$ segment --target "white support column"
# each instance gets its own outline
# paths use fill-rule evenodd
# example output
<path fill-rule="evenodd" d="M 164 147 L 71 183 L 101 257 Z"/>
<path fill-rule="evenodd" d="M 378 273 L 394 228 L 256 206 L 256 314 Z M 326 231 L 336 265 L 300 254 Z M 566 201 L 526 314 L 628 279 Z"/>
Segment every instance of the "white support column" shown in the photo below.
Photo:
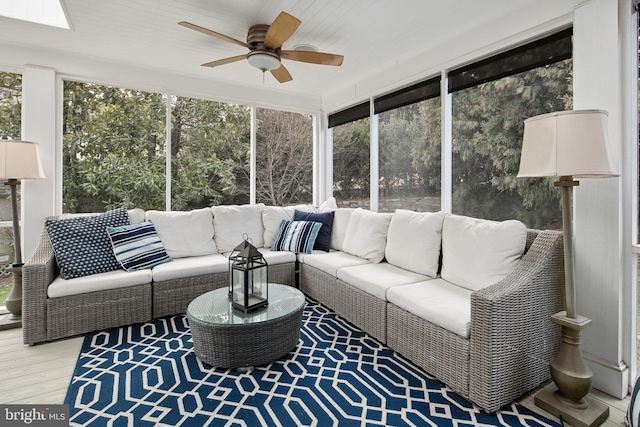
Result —
<path fill-rule="evenodd" d="M 622 140 L 628 133 L 622 132 L 624 115 L 622 91 L 626 82 L 621 79 L 623 58 L 622 39 L 631 35 L 624 35 L 620 25 L 621 17 L 631 13 L 631 8 L 621 8 L 628 0 L 594 0 L 575 9 L 573 47 L 574 87 L 574 109 L 602 109 L 609 112 L 609 139 L 613 164 L 622 175 L 619 179 L 583 179 L 575 190 L 574 211 L 575 277 L 578 314 L 592 319 L 592 326 L 583 331 L 581 347 L 587 364 L 593 372 L 593 386 L 614 396 L 621 398 L 628 393 L 628 368 L 622 358 L 623 340 L 632 338 L 623 336 L 622 320 L 623 294 L 625 275 L 623 271 L 629 268 L 625 254 L 630 252 L 631 248 L 623 237 L 623 183 L 629 179 L 629 172 L 622 168 L 622 147 L 636 142 Z"/>
<path fill-rule="evenodd" d="M 452 95 L 448 93 L 448 80 L 447 71 L 443 70 L 441 77 L 441 121 L 442 125 L 441 132 L 441 211 L 451 213 L 452 211 L 452 117 Z"/>
<path fill-rule="evenodd" d="M 21 195 L 23 258 L 26 262 L 32 255 L 37 245 L 46 217 L 61 212 L 56 212 L 56 193 L 62 191 L 62 172 L 59 167 L 60 163 L 55 158 L 61 159 L 61 140 L 61 136 L 57 128 L 57 107 L 62 104 L 58 100 L 56 89 L 56 73 L 54 69 L 26 66 L 22 75 L 22 118 L 21 139 L 39 143 L 42 166 L 46 179 L 42 180 L 27 180 L 22 182 L 22 191 Z"/>
<path fill-rule="evenodd" d="M 378 212 L 379 208 L 379 137 L 378 127 L 379 121 L 378 115 L 374 111 L 374 98 L 370 98 L 370 103 L 370 210 Z"/>
<path fill-rule="evenodd" d="M 321 131 L 320 114 L 312 115 L 312 204 L 317 207 L 321 202 L 321 197 L 322 191 L 320 187 L 320 175 L 321 177 L 320 168 L 322 160 L 322 152 L 320 144 L 321 139 L 320 132 Z"/>
<path fill-rule="evenodd" d="M 250 199 L 249 203 L 254 204 L 256 203 L 256 161 L 257 129 L 257 122 L 256 107 L 252 106 L 251 108 L 250 127 L 251 134 L 250 135 Z"/>
<path fill-rule="evenodd" d="M 322 179 L 323 183 L 325 200 L 328 198 L 333 197 L 333 128 L 328 128 L 327 124 L 326 130 L 325 137 L 323 141 L 325 152 L 325 157 L 324 162 L 322 166 L 324 171 L 324 175 Z M 327 121 L 328 124 L 328 118 Z"/>
<path fill-rule="evenodd" d="M 171 167 L 172 157 L 171 151 L 172 143 L 172 103 L 175 98 L 173 95 L 167 94 L 165 107 L 166 111 L 165 124 L 165 198 L 165 210 L 170 212 L 172 201 L 172 165 Z"/>

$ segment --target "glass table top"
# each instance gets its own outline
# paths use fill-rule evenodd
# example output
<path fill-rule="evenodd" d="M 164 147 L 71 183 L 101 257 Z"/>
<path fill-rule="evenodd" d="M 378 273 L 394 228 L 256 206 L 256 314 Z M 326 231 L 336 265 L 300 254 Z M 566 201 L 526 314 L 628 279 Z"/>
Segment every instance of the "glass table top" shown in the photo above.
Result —
<path fill-rule="evenodd" d="M 187 309 L 188 316 L 198 321 L 218 325 L 243 325 L 271 321 L 290 314 L 302 308 L 305 303 L 305 298 L 302 292 L 295 288 L 287 285 L 275 284 L 270 283 L 268 290 L 268 305 L 251 311 L 247 313 L 233 308 L 231 299 L 228 294 L 227 287 L 208 292 L 194 299 L 189 305 Z"/>

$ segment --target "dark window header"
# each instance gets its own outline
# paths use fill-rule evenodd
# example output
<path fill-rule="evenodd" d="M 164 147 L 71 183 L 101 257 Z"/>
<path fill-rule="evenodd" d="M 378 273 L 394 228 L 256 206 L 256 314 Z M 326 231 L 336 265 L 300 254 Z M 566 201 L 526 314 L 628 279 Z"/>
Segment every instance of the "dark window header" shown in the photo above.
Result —
<path fill-rule="evenodd" d="M 434 78 L 424 81 L 394 92 L 380 97 L 374 100 L 374 106 L 375 114 L 398 108 L 428 99 L 434 98 L 440 95 L 440 84 L 441 78 L 439 76 Z"/>
<path fill-rule="evenodd" d="M 448 89 L 450 93 L 499 79 L 504 77 L 555 63 L 572 57 L 572 27 L 557 33 L 475 63 L 448 72 Z"/>
<path fill-rule="evenodd" d="M 371 116 L 370 115 L 370 104 L 368 101 L 363 103 L 338 112 L 332 114 L 328 116 L 328 127 L 330 128 L 354 121 Z"/>

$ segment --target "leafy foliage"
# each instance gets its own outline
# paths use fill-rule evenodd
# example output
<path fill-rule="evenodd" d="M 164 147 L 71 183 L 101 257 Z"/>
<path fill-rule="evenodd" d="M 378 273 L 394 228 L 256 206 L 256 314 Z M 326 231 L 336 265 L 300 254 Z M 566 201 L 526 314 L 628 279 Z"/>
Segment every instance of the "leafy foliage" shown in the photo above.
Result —
<path fill-rule="evenodd" d="M 95 212 L 119 206 L 164 210 L 166 203 L 166 96 L 147 92 L 67 81 L 65 85 L 64 108 L 63 168 L 64 178 L 63 194 L 64 210 L 68 212 Z M 187 98 L 172 99 L 171 122 L 171 166 L 172 210 L 185 210 L 222 203 L 248 202 L 249 111 L 247 107 Z"/>
<path fill-rule="evenodd" d="M 369 199 L 370 182 L 370 118 L 366 118 L 341 125 L 333 128 L 333 184 L 334 196 L 339 200 Z"/>
<path fill-rule="evenodd" d="M 22 75 L 5 72 L 0 72 L 0 139 L 19 139 L 21 126 L 21 99 Z"/>
<path fill-rule="evenodd" d="M 558 190 L 554 189 L 551 179 L 524 179 L 516 178 L 519 167 L 524 120 L 540 114 L 572 108 L 572 64 L 569 60 L 549 66 L 542 67 L 457 92 L 453 94 L 453 153 L 453 212 L 462 214 L 497 220 L 518 218 L 531 227 L 554 227 L 561 216 Z"/>

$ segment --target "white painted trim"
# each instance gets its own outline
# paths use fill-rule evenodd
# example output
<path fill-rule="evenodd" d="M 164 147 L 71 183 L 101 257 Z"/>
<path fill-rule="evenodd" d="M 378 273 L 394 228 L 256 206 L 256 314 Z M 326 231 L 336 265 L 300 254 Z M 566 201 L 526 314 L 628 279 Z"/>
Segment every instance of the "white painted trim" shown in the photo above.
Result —
<path fill-rule="evenodd" d="M 62 104 L 60 100 L 60 95 L 56 89 L 57 81 L 55 70 L 47 68 L 26 66 L 23 73 L 22 100 L 22 121 L 21 138 L 39 143 L 43 169 L 46 179 L 38 180 L 23 180 L 22 185 L 21 209 L 23 225 L 22 229 L 23 255 L 24 260 L 29 260 L 38 243 L 44 222 L 47 216 L 55 215 L 57 190 L 56 182 L 61 163 L 56 163 L 57 156 L 56 151 L 57 142 L 61 134 L 61 130 L 56 122 L 57 112 Z"/>
<path fill-rule="evenodd" d="M 379 211 L 379 132 L 379 116 L 374 111 L 374 104 L 373 99 L 370 99 L 369 106 L 370 104 L 370 210 L 375 212 Z"/>
<path fill-rule="evenodd" d="M 631 241 L 628 231 L 629 212 L 624 212 L 627 205 L 625 190 L 631 184 L 628 160 L 624 160 L 625 144 L 637 146 L 635 141 L 628 141 L 629 133 L 625 128 L 627 119 L 638 112 L 630 112 L 622 93 L 631 88 L 621 80 L 624 73 L 625 39 L 631 35 L 625 33 L 628 20 L 629 10 L 624 5 L 628 0 L 594 0 L 576 8 L 575 15 L 573 45 L 574 83 L 574 109 L 602 109 L 609 112 L 608 123 L 610 150 L 613 166 L 621 172 L 620 179 L 583 179 L 576 190 L 574 200 L 574 230 L 576 295 L 578 313 L 593 320 L 591 326 L 581 333 L 581 350 L 590 356 L 588 366 L 594 371 L 593 386 L 618 398 L 625 396 L 629 386 L 629 371 L 625 362 L 630 356 L 629 346 L 633 337 L 628 336 L 629 330 L 623 326 L 625 306 L 624 291 L 634 279 L 630 277 Z"/>
<path fill-rule="evenodd" d="M 165 103 L 165 210 L 170 211 L 172 207 L 172 150 L 172 143 L 171 139 L 172 133 L 172 102 L 175 98 L 167 93 Z"/>
<path fill-rule="evenodd" d="M 448 213 L 452 213 L 452 94 L 448 93 L 448 78 L 447 71 L 442 71 L 441 76 L 441 170 L 441 211 Z"/>
<path fill-rule="evenodd" d="M 623 180 L 623 194 L 631 197 L 622 197 L 623 209 L 623 248 L 632 247 L 631 251 L 623 250 L 623 284 L 629 284 L 623 287 L 622 327 L 623 349 L 623 360 L 629 368 L 629 388 L 631 388 L 637 375 L 637 338 L 638 330 L 637 326 L 638 276 L 638 256 L 635 250 L 638 240 L 638 221 L 640 213 L 638 209 L 638 185 L 640 181 L 638 174 L 638 126 L 638 64 L 638 14 L 632 4 L 625 1 L 621 6 L 620 21 L 621 31 L 624 36 L 622 42 L 622 76 L 621 80 L 623 111 L 623 123 L 629 123 L 622 127 L 622 139 L 629 142 L 622 144 Z M 625 10 L 632 12 L 625 14 Z"/>
<path fill-rule="evenodd" d="M 321 123 L 320 115 L 318 114 L 312 116 L 312 204 L 315 206 L 319 206 L 321 202 L 320 180 L 321 168 L 321 151 L 320 141 L 322 140 L 320 135 Z"/>
<path fill-rule="evenodd" d="M 256 204 L 256 195 L 257 191 L 256 182 L 256 166 L 257 132 L 257 115 L 255 107 L 251 107 L 250 112 L 250 175 L 249 179 L 250 183 L 250 204 Z"/>
<path fill-rule="evenodd" d="M 54 137 L 55 141 L 54 151 L 55 171 L 54 180 L 53 184 L 55 189 L 54 200 L 54 211 L 55 215 L 59 215 L 63 213 L 63 183 L 64 179 L 63 174 L 63 147 L 64 111 L 64 80 L 58 75 L 56 75 L 55 85 L 56 101 L 57 106 L 55 113 L 56 129 L 58 129 Z"/>
<path fill-rule="evenodd" d="M 324 187 L 325 199 L 332 197 L 334 197 L 333 192 L 333 128 L 328 128 L 328 115 L 323 113 L 323 129 L 326 129 L 326 133 L 324 142 L 325 152 L 324 177 Z"/>

